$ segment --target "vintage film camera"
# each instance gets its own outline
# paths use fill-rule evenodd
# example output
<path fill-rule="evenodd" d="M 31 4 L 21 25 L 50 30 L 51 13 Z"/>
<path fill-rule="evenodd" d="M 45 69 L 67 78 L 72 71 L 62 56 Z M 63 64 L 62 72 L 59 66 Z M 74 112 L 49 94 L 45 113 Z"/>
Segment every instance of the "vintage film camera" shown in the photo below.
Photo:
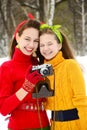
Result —
<path fill-rule="evenodd" d="M 41 65 L 33 66 L 32 69 L 32 71 L 38 70 L 38 71 L 41 75 L 45 77 L 46 76 L 52 75 L 53 73 L 53 69 L 51 64 L 43 64 Z"/>
<path fill-rule="evenodd" d="M 38 70 L 39 73 L 44 77 L 45 77 L 45 80 L 38 83 L 37 86 L 36 86 L 34 91 L 32 95 L 33 98 L 39 98 L 53 96 L 54 91 L 50 89 L 50 82 L 48 78 L 45 76 L 49 76 L 53 74 L 53 69 L 51 64 L 44 64 L 40 65 L 34 66 L 32 68 L 32 71 Z"/>

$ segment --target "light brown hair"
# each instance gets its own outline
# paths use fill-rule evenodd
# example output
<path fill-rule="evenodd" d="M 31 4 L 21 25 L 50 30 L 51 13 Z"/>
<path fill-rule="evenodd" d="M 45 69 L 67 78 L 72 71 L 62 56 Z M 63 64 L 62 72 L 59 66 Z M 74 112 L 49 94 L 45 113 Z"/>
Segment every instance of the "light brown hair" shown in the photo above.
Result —
<path fill-rule="evenodd" d="M 67 59 L 75 59 L 74 54 L 73 56 L 73 51 L 69 43 L 69 41 L 65 35 L 62 31 L 60 31 L 63 39 L 62 46 L 62 47 L 60 51 L 62 51 L 63 55 L 64 58 Z M 50 29 L 48 28 L 46 28 L 40 31 L 40 36 L 44 34 L 50 34 L 55 36 L 55 38 L 59 44 L 59 40 L 55 33 Z M 40 60 L 40 62 L 43 63 L 44 58 L 40 53 L 40 49 L 38 53 Z M 60 42 L 60 44 L 61 44 L 61 43 Z"/>

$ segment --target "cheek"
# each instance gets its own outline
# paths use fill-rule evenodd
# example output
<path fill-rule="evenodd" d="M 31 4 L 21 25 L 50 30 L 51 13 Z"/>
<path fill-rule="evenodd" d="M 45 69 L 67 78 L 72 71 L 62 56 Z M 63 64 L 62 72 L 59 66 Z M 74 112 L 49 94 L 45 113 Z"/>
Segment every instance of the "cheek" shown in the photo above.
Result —
<path fill-rule="evenodd" d="M 38 48 L 38 44 L 37 43 L 34 47 L 37 49 Z"/>
<path fill-rule="evenodd" d="M 60 49 L 58 48 L 60 47 L 56 47 L 55 51 L 58 53 Z"/>
<path fill-rule="evenodd" d="M 40 49 L 40 53 L 42 54 L 43 53 L 43 49 L 41 47 Z"/>
<path fill-rule="evenodd" d="M 20 47 L 21 48 L 25 47 L 23 46 L 25 45 L 21 43 L 23 42 L 19 42 L 18 44 Z"/>
<path fill-rule="evenodd" d="M 56 46 L 55 47 L 56 51 L 59 51 L 60 50 L 60 46 L 58 45 Z"/>
<path fill-rule="evenodd" d="M 24 41 L 20 39 L 17 41 L 19 45 L 23 46 Z"/>
<path fill-rule="evenodd" d="M 59 52 L 59 48 L 60 47 L 56 46 L 53 48 L 52 49 L 55 55 L 56 54 Z"/>

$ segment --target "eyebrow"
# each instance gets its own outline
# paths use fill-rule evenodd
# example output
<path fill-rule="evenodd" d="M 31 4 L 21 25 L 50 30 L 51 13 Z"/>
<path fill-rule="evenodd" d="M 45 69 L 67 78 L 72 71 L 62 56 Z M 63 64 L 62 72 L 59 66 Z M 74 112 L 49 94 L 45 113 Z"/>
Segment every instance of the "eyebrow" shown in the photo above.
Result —
<path fill-rule="evenodd" d="M 30 39 L 32 37 L 26 36 L 25 37 L 25 38 L 29 38 Z M 37 38 L 34 40 L 39 40 L 39 38 Z"/>
<path fill-rule="evenodd" d="M 30 38 L 32 37 L 26 36 L 24 37 L 29 38 Z"/>

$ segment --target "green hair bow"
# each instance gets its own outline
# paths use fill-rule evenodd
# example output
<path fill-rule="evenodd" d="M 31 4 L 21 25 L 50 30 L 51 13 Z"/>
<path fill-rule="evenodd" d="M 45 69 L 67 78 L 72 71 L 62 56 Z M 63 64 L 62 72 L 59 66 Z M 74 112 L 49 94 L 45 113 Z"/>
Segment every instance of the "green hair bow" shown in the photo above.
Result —
<path fill-rule="evenodd" d="M 48 28 L 52 30 L 56 35 L 60 41 L 61 44 L 63 42 L 63 38 L 59 30 L 58 29 L 62 26 L 60 25 L 56 25 L 50 26 L 46 24 L 42 24 L 40 27 L 40 31 L 41 30 Z"/>

